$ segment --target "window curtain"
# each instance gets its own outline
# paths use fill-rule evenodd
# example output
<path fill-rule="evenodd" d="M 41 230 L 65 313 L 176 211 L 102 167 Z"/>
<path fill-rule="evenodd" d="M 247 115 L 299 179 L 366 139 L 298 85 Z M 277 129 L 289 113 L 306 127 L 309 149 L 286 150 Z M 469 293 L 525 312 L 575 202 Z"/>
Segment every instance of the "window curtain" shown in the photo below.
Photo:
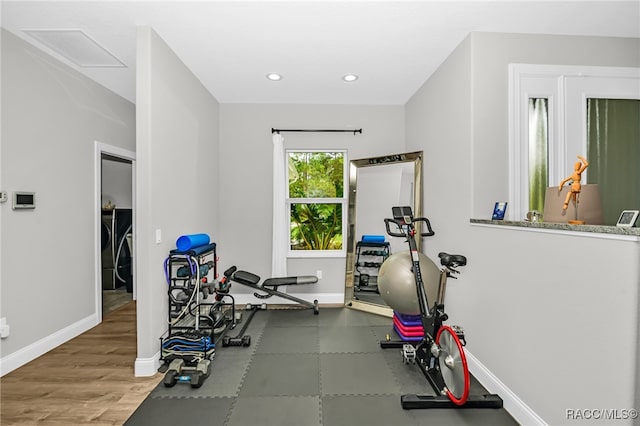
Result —
<path fill-rule="evenodd" d="M 549 186 L 548 179 L 548 99 L 544 98 L 530 98 L 528 107 L 529 115 L 529 211 L 535 210 L 541 212 L 544 210 L 544 200 L 546 187 Z"/>
<path fill-rule="evenodd" d="M 287 277 L 287 255 L 289 240 L 289 235 L 286 210 L 286 192 L 288 188 L 286 180 L 285 166 L 284 139 L 280 134 L 276 133 L 273 136 L 273 233 L 272 242 L 272 277 Z"/>
<path fill-rule="evenodd" d="M 605 225 L 615 225 L 622 210 L 640 210 L 640 169 L 638 165 L 640 161 L 640 101 L 625 99 L 587 99 L 588 121 L 588 141 L 587 158 L 590 164 L 587 170 L 587 182 L 599 184 Z"/>

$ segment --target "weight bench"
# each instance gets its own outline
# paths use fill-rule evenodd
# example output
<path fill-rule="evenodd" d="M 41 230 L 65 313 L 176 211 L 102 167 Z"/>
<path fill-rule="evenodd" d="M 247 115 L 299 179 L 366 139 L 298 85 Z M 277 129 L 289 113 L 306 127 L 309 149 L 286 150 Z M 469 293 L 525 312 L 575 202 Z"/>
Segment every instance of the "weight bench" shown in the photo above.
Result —
<path fill-rule="evenodd" d="M 259 284 L 261 278 L 255 274 L 245 271 L 239 271 L 233 266 L 223 273 L 227 278 L 238 283 L 256 290 L 254 296 L 261 299 L 266 299 L 275 296 L 290 300 L 312 309 L 316 315 L 319 313 L 318 301 L 309 302 L 278 290 L 279 286 L 299 285 L 316 283 L 319 279 L 314 276 L 302 276 L 275 278 L 270 278 Z"/>

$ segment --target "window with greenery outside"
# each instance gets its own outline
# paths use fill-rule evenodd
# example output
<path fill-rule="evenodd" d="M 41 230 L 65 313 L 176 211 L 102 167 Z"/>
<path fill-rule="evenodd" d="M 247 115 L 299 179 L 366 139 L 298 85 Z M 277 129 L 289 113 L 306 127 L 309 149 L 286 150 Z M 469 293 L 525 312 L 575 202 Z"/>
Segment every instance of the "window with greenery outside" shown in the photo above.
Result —
<path fill-rule="evenodd" d="M 345 170 L 344 165 L 344 152 L 320 152 L 316 151 L 300 152 L 289 151 L 288 156 L 288 182 L 289 186 L 288 197 L 290 220 L 290 250 L 343 250 L 343 239 L 342 230 L 343 218 Z"/>

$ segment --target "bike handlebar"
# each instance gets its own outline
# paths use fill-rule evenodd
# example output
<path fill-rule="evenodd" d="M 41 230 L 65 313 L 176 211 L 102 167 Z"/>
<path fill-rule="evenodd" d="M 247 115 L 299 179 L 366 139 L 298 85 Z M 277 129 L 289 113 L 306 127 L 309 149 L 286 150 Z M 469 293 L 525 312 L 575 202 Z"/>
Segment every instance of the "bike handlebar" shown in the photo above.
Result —
<path fill-rule="evenodd" d="M 390 228 L 390 223 L 394 223 L 399 230 L 403 230 L 403 226 L 409 225 L 409 227 L 414 228 L 413 223 L 418 222 L 424 222 L 427 228 L 427 232 L 421 232 L 419 236 L 426 237 L 436 235 L 432 228 L 429 220 L 423 216 L 419 218 L 413 218 L 410 224 L 395 219 L 385 218 L 384 220 L 386 228 L 387 234 L 391 236 L 398 237 L 407 237 L 407 233 L 394 231 Z"/>

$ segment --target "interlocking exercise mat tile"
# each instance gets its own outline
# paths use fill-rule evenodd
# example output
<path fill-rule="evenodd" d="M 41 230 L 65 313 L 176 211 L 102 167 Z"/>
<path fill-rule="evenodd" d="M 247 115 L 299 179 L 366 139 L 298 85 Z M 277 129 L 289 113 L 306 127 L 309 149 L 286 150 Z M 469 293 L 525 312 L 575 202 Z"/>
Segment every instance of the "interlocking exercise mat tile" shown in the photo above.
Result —
<path fill-rule="evenodd" d="M 352 426 L 356 425 L 377 426 L 393 426 L 416 425 L 415 419 L 411 416 L 410 412 L 402 409 L 399 396 L 395 395 L 378 395 L 376 396 L 326 396 L 322 397 L 322 418 L 323 426 Z"/>
<path fill-rule="evenodd" d="M 279 310 L 271 310 L 266 326 L 267 328 L 274 327 L 296 327 L 305 326 L 318 327 L 318 318 L 322 313 L 322 309 L 319 315 L 314 315 L 313 310 L 309 309 L 283 309 Z"/>
<path fill-rule="evenodd" d="M 516 426 L 519 424 L 503 409 L 474 409 L 467 408 L 463 409 L 435 409 L 409 410 L 410 415 L 414 418 L 414 425 L 419 426 L 429 426 L 438 425 L 445 426 L 449 425 L 454 426 Z"/>
<path fill-rule="evenodd" d="M 379 342 L 371 331 L 369 327 L 323 327 L 319 329 L 319 347 L 320 353 L 347 353 L 370 352 L 380 352 Z"/>
<path fill-rule="evenodd" d="M 239 393 L 240 397 L 253 396 L 316 396 L 320 394 L 319 377 L 319 365 L 318 354 L 255 354 L 250 365 Z"/>
<path fill-rule="evenodd" d="M 370 317 L 376 316 L 365 312 L 342 308 L 334 308 L 330 309 L 322 309 L 320 314 L 318 317 L 318 322 L 321 327 L 339 327 L 362 326 L 368 326 L 370 323 Z"/>
<path fill-rule="evenodd" d="M 319 349 L 319 343 L 318 328 L 314 327 L 272 327 L 264 330 L 259 344 L 256 350 L 257 354 L 276 353 L 318 353 Z"/>
<path fill-rule="evenodd" d="M 189 397 L 193 398 L 204 397 L 232 397 L 237 396 L 244 376 L 251 360 L 251 351 L 231 353 L 227 352 L 223 349 L 218 351 L 212 362 L 210 375 L 205 381 L 200 388 L 193 388 L 187 383 L 178 383 L 172 387 L 167 387 L 161 382 L 152 392 L 150 396 L 153 398 L 164 397 Z"/>
<path fill-rule="evenodd" d="M 336 353 L 320 354 L 321 391 L 323 396 L 328 395 L 380 395 L 399 394 L 400 388 L 396 382 L 383 356 L 378 353 L 352 353 L 346 354 Z"/>
<path fill-rule="evenodd" d="M 234 400 L 234 398 L 146 398 L 129 419 L 125 422 L 125 426 L 174 426 L 178 425 L 203 426 L 224 426 Z"/>
<path fill-rule="evenodd" d="M 280 396 L 278 397 L 244 397 L 238 398 L 232 410 L 227 426 L 320 426 L 320 398 L 316 396 L 300 397 Z"/>

